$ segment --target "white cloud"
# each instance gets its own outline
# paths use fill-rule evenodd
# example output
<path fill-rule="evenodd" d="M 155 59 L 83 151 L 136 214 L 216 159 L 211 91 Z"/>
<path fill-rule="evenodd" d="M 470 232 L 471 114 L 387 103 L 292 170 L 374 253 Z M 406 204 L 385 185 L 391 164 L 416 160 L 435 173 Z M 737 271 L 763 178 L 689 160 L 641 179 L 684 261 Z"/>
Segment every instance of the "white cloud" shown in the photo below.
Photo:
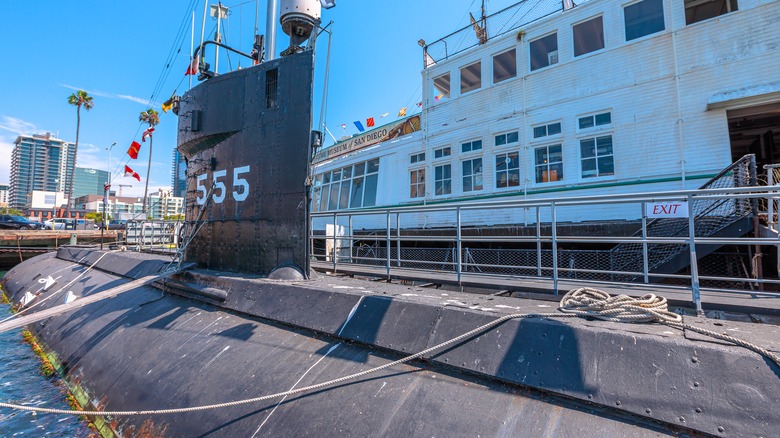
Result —
<path fill-rule="evenodd" d="M 17 135 L 29 135 L 35 132 L 36 128 L 34 124 L 23 120 L 7 116 L 2 116 L 2 119 L 0 119 L 0 129 L 11 132 Z"/>
<path fill-rule="evenodd" d="M 116 97 L 117 98 L 126 100 L 141 104 L 148 107 L 152 106 L 148 99 L 145 99 L 127 95 L 118 94 Z"/>
<path fill-rule="evenodd" d="M 87 90 L 83 88 L 73 86 L 66 84 L 60 84 L 62 87 L 77 91 L 82 90 L 86 91 L 89 94 L 96 97 L 101 97 L 113 99 L 121 99 L 130 101 L 148 107 L 152 106 L 149 100 L 129 95 L 123 94 L 117 94 L 95 90 Z"/>

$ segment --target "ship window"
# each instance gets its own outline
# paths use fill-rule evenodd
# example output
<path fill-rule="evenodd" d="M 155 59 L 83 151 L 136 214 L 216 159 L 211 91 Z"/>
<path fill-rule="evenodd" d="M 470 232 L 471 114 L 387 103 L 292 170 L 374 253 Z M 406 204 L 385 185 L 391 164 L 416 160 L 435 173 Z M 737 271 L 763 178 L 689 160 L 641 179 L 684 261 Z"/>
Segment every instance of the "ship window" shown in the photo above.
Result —
<path fill-rule="evenodd" d="M 435 187 L 435 195 L 437 196 L 449 194 L 451 193 L 451 167 L 450 163 L 445 165 L 436 166 L 434 167 Z"/>
<path fill-rule="evenodd" d="M 562 148 L 560 144 L 540 147 L 535 149 L 535 165 L 536 183 L 541 183 L 558 181 L 563 179 Z"/>
<path fill-rule="evenodd" d="M 482 158 L 474 158 L 476 159 L 466 160 L 462 162 L 463 178 L 463 191 L 466 192 L 478 190 L 483 190 L 483 169 Z"/>
<path fill-rule="evenodd" d="M 436 159 L 446 157 L 451 155 L 451 148 L 449 147 L 443 147 L 445 148 L 441 148 L 434 150 L 434 158 Z"/>
<path fill-rule="evenodd" d="M 581 139 L 580 144 L 581 155 L 582 177 L 584 178 L 614 175 L 614 158 L 613 151 L 612 136 L 602 136 L 600 137 Z"/>
<path fill-rule="evenodd" d="M 577 24 L 573 26 L 574 56 L 578 56 L 602 49 L 605 47 L 603 28 L 603 16 L 599 16 L 590 20 Z"/>
<path fill-rule="evenodd" d="M 362 206 L 363 193 L 364 189 L 364 177 L 358 177 L 353 180 L 351 195 L 350 208 L 358 208 Z"/>
<path fill-rule="evenodd" d="M 514 48 L 506 52 L 497 55 L 493 57 L 493 83 L 497 83 L 511 78 L 516 77 L 517 72 L 516 63 L 516 51 Z"/>
<path fill-rule="evenodd" d="M 510 152 L 496 155 L 496 188 L 514 187 L 519 186 L 520 177 L 519 176 L 519 152 Z"/>
<path fill-rule="evenodd" d="M 425 161 L 425 152 L 411 155 L 410 159 L 410 163 L 412 164 Z"/>
<path fill-rule="evenodd" d="M 266 109 L 276 109 L 278 106 L 278 69 L 271 69 L 266 72 L 266 84 L 265 88 L 266 96 Z"/>
<path fill-rule="evenodd" d="M 557 122 L 534 127 L 533 132 L 534 139 L 550 136 L 557 135 L 561 133 L 561 122 Z"/>
<path fill-rule="evenodd" d="M 425 169 L 410 170 L 410 198 L 417 198 L 425 196 Z"/>
<path fill-rule="evenodd" d="M 442 75 L 437 77 L 433 79 L 434 93 L 434 100 L 438 101 L 443 98 L 450 98 L 450 88 L 451 84 L 450 73 L 446 73 Z"/>
<path fill-rule="evenodd" d="M 473 64 L 460 68 L 460 90 L 461 94 L 481 88 L 481 61 Z"/>
<path fill-rule="evenodd" d="M 626 41 L 628 41 L 658 32 L 665 30 L 663 11 L 663 0 L 643 0 L 624 7 L 624 17 L 625 23 Z"/>
<path fill-rule="evenodd" d="M 473 141 L 464 143 L 461 145 L 462 149 L 462 153 L 470 152 L 475 151 L 482 150 L 482 141 L 480 140 L 477 140 Z"/>
<path fill-rule="evenodd" d="M 686 24 L 688 25 L 702 21 L 738 10 L 737 0 L 685 0 L 685 6 Z"/>
<path fill-rule="evenodd" d="M 519 141 L 519 136 L 517 131 L 507 133 L 498 135 L 495 136 L 495 146 L 501 146 L 516 143 Z"/>
<path fill-rule="evenodd" d="M 314 202 L 312 207 L 313 211 L 322 211 L 364 207 L 375 205 L 379 165 L 379 158 L 369 161 L 324 173 L 321 178 L 317 176 L 315 180 Z M 319 187 L 320 178 L 322 182 Z"/>
<path fill-rule="evenodd" d="M 531 71 L 559 63 L 558 62 L 558 54 L 557 33 L 552 34 L 530 42 L 530 53 Z"/>
<path fill-rule="evenodd" d="M 578 118 L 578 128 L 581 130 L 602 126 L 611 125 L 611 114 L 609 111 L 604 113 L 594 114 Z"/>

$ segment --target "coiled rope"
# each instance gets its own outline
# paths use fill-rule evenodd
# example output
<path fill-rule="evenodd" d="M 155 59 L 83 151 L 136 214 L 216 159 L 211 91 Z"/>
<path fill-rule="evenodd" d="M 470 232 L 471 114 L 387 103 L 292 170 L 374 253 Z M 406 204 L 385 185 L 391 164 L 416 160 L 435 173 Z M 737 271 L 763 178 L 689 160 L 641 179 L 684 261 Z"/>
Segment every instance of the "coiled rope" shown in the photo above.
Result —
<path fill-rule="evenodd" d="M 573 289 L 562 298 L 559 309 L 562 313 L 519 313 L 506 315 L 449 340 L 414 354 L 386 364 L 346 376 L 312 385 L 264 396 L 222 403 L 181 408 L 131 411 L 78 411 L 28 406 L 9 403 L 0 403 L 0 407 L 45 413 L 72 415 L 111 416 L 165 415 L 227 408 L 314 391 L 355 379 L 417 359 L 485 332 L 511 319 L 532 318 L 548 318 L 591 317 L 613 322 L 634 323 L 658 322 L 680 329 L 690 330 L 739 345 L 765 356 L 780 366 L 780 357 L 767 350 L 745 341 L 730 336 L 682 323 L 682 317 L 668 310 L 665 298 L 649 294 L 637 299 L 622 295 L 612 297 L 608 293 L 592 288 Z"/>

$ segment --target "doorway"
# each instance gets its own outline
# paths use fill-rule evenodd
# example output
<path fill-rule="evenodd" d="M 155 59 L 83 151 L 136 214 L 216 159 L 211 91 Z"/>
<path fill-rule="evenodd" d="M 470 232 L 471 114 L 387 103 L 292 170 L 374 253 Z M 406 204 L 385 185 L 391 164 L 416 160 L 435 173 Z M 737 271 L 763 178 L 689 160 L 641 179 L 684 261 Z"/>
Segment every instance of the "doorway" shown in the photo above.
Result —
<path fill-rule="evenodd" d="M 780 102 L 768 104 L 732 110 L 728 110 L 727 114 L 732 157 L 732 161 L 736 161 L 746 154 L 755 154 L 756 158 L 757 170 L 759 176 L 765 173 L 763 165 L 780 163 Z"/>

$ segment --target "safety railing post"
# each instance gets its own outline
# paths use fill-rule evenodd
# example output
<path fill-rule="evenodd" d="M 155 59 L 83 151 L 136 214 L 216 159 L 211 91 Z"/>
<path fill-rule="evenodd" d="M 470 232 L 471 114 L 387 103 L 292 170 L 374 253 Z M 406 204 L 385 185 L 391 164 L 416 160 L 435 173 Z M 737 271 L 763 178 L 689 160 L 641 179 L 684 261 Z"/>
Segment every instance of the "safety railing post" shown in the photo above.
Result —
<path fill-rule="evenodd" d="M 349 244 L 350 254 L 349 263 L 355 265 L 354 252 L 354 233 L 353 220 L 353 216 L 351 213 L 348 217 L 348 222 Z"/>
<path fill-rule="evenodd" d="M 456 272 L 458 285 L 461 285 L 462 269 L 462 258 L 461 254 L 462 250 L 461 233 L 461 208 L 457 206 L 456 211 Z"/>
<path fill-rule="evenodd" d="M 386 271 L 387 281 L 391 281 L 391 250 L 390 252 L 391 246 L 390 232 L 391 222 L 391 213 L 389 209 L 386 212 Z"/>
<path fill-rule="evenodd" d="M 776 224 L 774 217 L 774 205 L 775 201 L 773 193 L 768 193 L 767 200 L 767 221 L 771 228 L 773 224 Z M 775 183 L 774 178 L 774 166 L 769 165 L 765 165 L 764 168 L 767 173 L 767 185 L 772 187 Z"/>
<path fill-rule="evenodd" d="M 647 227 L 646 205 L 646 201 L 641 202 L 642 234 L 642 240 L 643 262 L 643 279 L 645 284 L 649 284 L 649 262 L 648 258 Z"/>
<path fill-rule="evenodd" d="M 401 226 L 400 213 L 396 213 L 396 246 L 397 250 L 396 259 L 396 266 L 401 268 L 401 243 L 400 234 Z"/>
<path fill-rule="evenodd" d="M 558 269 L 557 234 L 557 226 L 556 207 L 555 202 L 550 202 L 551 212 L 551 227 L 552 247 L 553 281 L 553 289 L 554 295 L 558 295 Z"/>
<path fill-rule="evenodd" d="M 537 276 L 540 277 L 542 276 L 542 255 L 541 232 L 541 211 L 539 205 L 536 208 L 536 232 L 537 256 Z"/>
<path fill-rule="evenodd" d="M 334 211 L 333 216 L 333 247 L 332 249 L 333 267 L 334 274 L 337 270 L 337 241 L 336 237 L 337 231 L 337 215 Z"/>
<path fill-rule="evenodd" d="M 698 264 L 695 239 L 694 213 L 693 202 L 693 195 L 687 195 L 688 209 L 689 246 L 690 252 L 691 285 L 692 298 L 696 311 L 699 316 L 703 315 L 703 311 L 701 302 L 699 276 L 698 273 Z"/>

